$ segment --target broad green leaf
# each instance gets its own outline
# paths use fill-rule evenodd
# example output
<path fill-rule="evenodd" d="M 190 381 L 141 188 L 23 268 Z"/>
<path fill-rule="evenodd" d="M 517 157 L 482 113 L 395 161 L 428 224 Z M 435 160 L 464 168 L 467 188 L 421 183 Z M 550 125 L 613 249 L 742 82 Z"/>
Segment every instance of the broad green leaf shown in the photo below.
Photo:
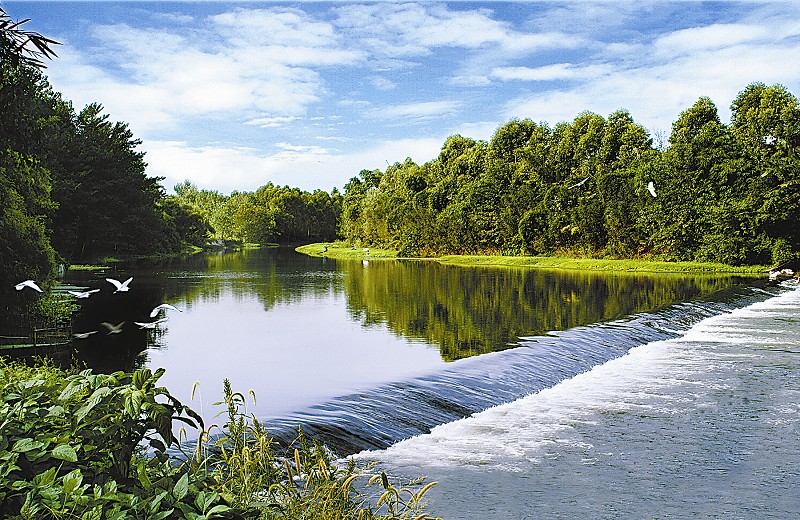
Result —
<path fill-rule="evenodd" d="M 62 480 L 63 482 L 64 494 L 70 494 L 82 484 L 83 477 L 80 470 L 76 469 L 64 476 Z"/>
<path fill-rule="evenodd" d="M 206 514 L 207 518 L 212 518 L 217 516 L 221 516 L 231 510 L 230 506 L 220 504 L 215 506 L 209 510 Z"/>
<path fill-rule="evenodd" d="M 149 517 L 152 520 L 162 520 L 169 517 L 173 512 L 175 508 L 171 508 L 171 509 L 154 514 Z"/>
<path fill-rule="evenodd" d="M 147 474 L 147 470 L 143 461 L 139 460 L 137 467 L 137 475 L 140 482 L 146 491 L 152 488 L 152 482 Z"/>
<path fill-rule="evenodd" d="M 47 416 L 50 417 L 59 417 L 64 416 L 65 412 L 64 408 L 62 406 L 58 405 L 53 405 L 48 409 L 48 413 Z"/>
<path fill-rule="evenodd" d="M 52 456 L 58 459 L 64 460 L 70 462 L 77 462 L 77 454 L 74 448 L 67 444 L 61 444 L 52 449 Z"/>
<path fill-rule="evenodd" d="M 18 440 L 17 440 L 12 448 L 13 452 L 21 453 L 25 453 L 33 450 L 42 448 L 46 443 L 33 439 L 29 438 L 23 438 Z"/>
<path fill-rule="evenodd" d="M 33 477 L 33 483 L 38 487 L 43 487 L 48 486 L 54 483 L 56 479 L 57 473 L 57 468 L 52 467 L 44 472 L 37 475 Z"/>
<path fill-rule="evenodd" d="M 173 490 L 173 495 L 177 500 L 181 500 L 185 497 L 188 492 L 188 484 L 189 486 L 188 478 L 188 474 L 184 473 L 180 478 L 176 484 Z"/>

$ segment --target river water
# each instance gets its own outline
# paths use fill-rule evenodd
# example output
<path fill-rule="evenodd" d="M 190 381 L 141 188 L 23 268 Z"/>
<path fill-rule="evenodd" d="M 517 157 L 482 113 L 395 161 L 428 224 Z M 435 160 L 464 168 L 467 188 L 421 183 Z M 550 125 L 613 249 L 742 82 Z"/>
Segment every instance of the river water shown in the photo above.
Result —
<path fill-rule="evenodd" d="M 430 512 L 451 519 L 598 518 L 788 518 L 800 513 L 799 485 L 797 356 L 800 351 L 800 294 L 794 286 L 740 278 L 446 267 L 433 262 L 317 259 L 280 249 L 229 253 L 123 267 L 99 273 L 71 273 L 64 282 L 103 290 L 82 303 L 74 330 L 96 330 L 98 322 L 125 323 L 122 334 L 95 334 L 78 345 L 80 359 L 98 370 L 166 367 L 162 384 L 212 422 L 224 377 L 245 394 L 251 388 L 258 397 L 247 409 L 268 424 L 276 437 L 291 440 L 298 423 L 341 455 L 379 463 L 377 468 L 400 478 L 424 476 L 440 482 L 430 494 Z M 133 321 L 151 321 L 148 311 L 162 301 L 179 307 L 153 329 L 139 329 Z M 106 277 L 134 278 L 129 293 L 111 294 Z"/>
<path fill-rule="evenodd" d="M 361 459 L 386 461 L 377 467 L 397 476 L 425 475 L 439 483 L 429 505 L 431 510 L 453 519 L 636 518 L 797 518 L 800 513 L 800 449 L 800 290 L 786 286 L 786 293 L 702 320 L 672 339 L 642 342 L 623 355 L 531 395 L 434 428 L 432 432 L 399 443 L 383 451 L 358 454 Z"/>

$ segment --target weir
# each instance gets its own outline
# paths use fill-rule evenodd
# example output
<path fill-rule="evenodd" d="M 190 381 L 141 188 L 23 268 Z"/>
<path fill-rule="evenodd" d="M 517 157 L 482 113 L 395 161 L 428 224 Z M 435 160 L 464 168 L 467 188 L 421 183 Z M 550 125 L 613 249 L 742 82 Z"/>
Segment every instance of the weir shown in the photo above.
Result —
<path fill-rule="evenodd" d="M 431 428 L 466 417 L 474 413 L 533 394 L 625 354 L 632 348 L 646 343 L 677 337 L 701 320 L 758 302 L 785 291 L 762 280 L 750 284 L 723 290 L 705 297 L 614 321 L 583 326 L 542 336 L 519 338 L 516 348 L 465 359 L 449 364 L 445 369 L 420 377 L 342 396 L 292 414 L 275 418 L 262 418 L 271 434 L 282 444 L 293 442 L 299 426 L 310 436 L 319 440 L 341 457 L 365 450 L 383 449 L 402 440 L 430 432 Z"/>

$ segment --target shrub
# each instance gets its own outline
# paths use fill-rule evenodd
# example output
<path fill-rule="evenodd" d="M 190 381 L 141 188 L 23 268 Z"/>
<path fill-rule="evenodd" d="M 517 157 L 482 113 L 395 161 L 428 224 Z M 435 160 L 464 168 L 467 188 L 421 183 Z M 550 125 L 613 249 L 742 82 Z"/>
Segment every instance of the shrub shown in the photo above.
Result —
<path fill-rule="evenodd" d="M 282 519 L 400 519 L 425 518 L 423 497 L 433 483 L 418 490 L 394 488 L 383 473 L 369 482 L 381 484 L 381 497 L 367 497 L 356 492 L 354 485 L 361 475 L 352 463 L 340 469 L 327 449 L 299 432 L 297 441 L 281 453 L 256 418 L 246 416 L 244 395 L 232 391 L 229 380 L 224 383 L 226 421 L 220 433 L 212 439 L 200 416 L 173 397 L 167 389 L 156 385 L 164 370 L 141 369 L 131 373 L 95 374 L 90 370 L 64 371 L 47 362 L 34 366 L 0 360 L 0 517 L 11 519 L 182 519 L 239 518 Z M 168 449 L 181 447 L 173 432 L 177 421 L 199 430 L 200 439 L 193 454 Z"/>

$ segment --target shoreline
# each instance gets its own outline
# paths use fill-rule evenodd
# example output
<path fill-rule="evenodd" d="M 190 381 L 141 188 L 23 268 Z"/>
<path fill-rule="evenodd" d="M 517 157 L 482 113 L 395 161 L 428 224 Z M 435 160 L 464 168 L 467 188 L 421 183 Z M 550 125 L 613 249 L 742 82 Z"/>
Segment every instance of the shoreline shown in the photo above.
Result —
<path fill-rule="evenodd" d="M 476 266 L 571 270 L 638 273 L 728 274 L 758 277 L 767 277 L 769 266 L 733 266 L 722 264 L 698 262 L 673 262 L 653 260 L 579 258 L 552 256 L 457 255 L 444 255 L 440 257 L 408 258 L 400 257 L 397 250 L 352 247 L 339 242 L 323 243 L 306 244 L 295 248 L 297 252 L 311 256 L 335 259 L 402 259 L 438 262 L 442 264 L 467 267 Z"/>

